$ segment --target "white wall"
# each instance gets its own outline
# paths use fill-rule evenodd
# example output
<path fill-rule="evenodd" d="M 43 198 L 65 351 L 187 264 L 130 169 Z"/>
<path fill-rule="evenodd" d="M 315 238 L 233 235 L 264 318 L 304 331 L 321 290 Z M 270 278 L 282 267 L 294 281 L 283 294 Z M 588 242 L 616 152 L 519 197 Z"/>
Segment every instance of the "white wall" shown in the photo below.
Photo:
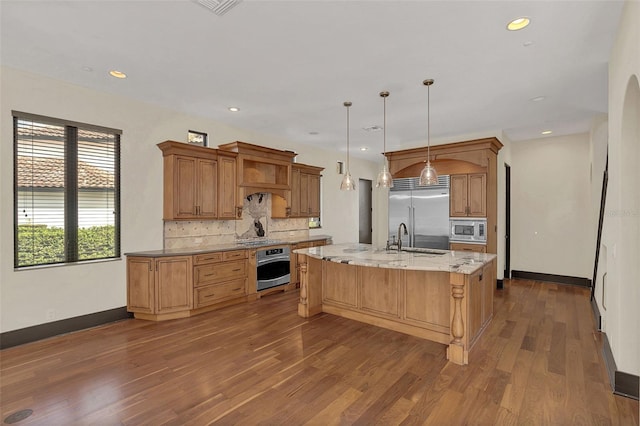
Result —
<path fill-rule="evenodd" d="M 156 144 L 165 140 L 185 140 L 188 128 L 209 133 L 211 146 L 238 140 L 271 147 L 292 149 L 299 153 L 298 162 L 324 167 L 322 199 L 322 229 L 311 233 L 332 235 L 335 242 L 358 241 L 358 194 L 339 191 L 340 176 L 335 173 L 336 160 L 344 161 L 344 153 L 335 153 L 234 128 L 200 117 L 187 116 L 180 113 L 4 67 L 0 69 L 1 98 L 0 103 L 0 194 L 4 201 L 0 207 L 0 333 L 52 321 L 125 306 L 126 302 L 125 260 L 17 271 L 13 269 L 13 139 L 11 110 L 15 110 L 114 128 L 123 130 L 121 145 L 121 199 L 122 253 L 161 248 L 163 243 L 162 200 L 162 155 Z M 379 165 L 351 158 L 351 174 L 355 178 L 375 179 Z M 48 310 L 53 310 L 55 318 L 46 318 Z"/>
<path fill-rule="evenodd" d="M 584 134 L 544 138 L 511 143 L 512 211 L 511 248 L 512 269 L 524 271 L 590 278 L 592 273 L 592 262 L 594 247 L 591 243 L 593 230 L 590 218 L 590 189 L 589 180 L 590 154 L 589 135 Z"/>
<path fill-rule="evenodd" d="M 640 261 L 640 169 L 640 89 L 639 85 L 640 74 L 640 1 L 626 1 L 609 64 L 609 110 L 608 135 L 609 157 L 609 186 L 602 243 L 606 250 L 607 282 L 604 295 L 606 302 L 603 306 L 601 296 L 598 300 L 603 320 L 603 331 L 607 334 L 618 369 L 631 374 L 640 375 Z"/>

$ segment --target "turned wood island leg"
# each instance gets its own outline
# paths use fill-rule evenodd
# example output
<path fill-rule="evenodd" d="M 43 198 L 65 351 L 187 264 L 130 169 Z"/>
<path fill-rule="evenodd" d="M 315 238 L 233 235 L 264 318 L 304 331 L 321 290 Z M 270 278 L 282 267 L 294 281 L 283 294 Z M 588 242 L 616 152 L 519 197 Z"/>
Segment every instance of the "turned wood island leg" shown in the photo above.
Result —
<path fill-rule="evenodd" d="M 300 283 L 300 297 L 298 307 L 298 312 L 299 316 L 304 317 L 309 317 L 309 314 L 307 300 L 307 285 L 308 287 L 307 264 L 305 263 L 303 264 L 298 264 L 299 275 Z"/>
<path fill-rule="evenodd" d="M 465 274 L 450 273 L 451 294 L 451 298 L 450 302 L 451 308 L 450 314 L 451 318 L 451 341 L 447 350 L 447 359 L 452 362 L 461 365 L 468 364 L 468 349 L 465 342 L 469 340 L 465 334 L 465 321 L 467 317 L 467 313 L 465 296 Z"/>

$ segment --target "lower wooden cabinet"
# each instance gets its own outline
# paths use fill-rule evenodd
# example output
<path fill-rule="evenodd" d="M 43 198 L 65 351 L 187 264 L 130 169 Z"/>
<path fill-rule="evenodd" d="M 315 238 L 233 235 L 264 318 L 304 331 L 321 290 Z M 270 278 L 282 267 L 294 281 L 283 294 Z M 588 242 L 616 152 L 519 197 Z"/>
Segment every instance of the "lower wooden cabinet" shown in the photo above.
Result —
<path fill-rule="evenodd" d="M 127 257 L 127 310 L 133 312 L 136 318 L 152 320 L 160 320 L 184 317 L 205 311 L 208 306 L 212 309 L 221 304 L 239 303 L 246 300 L 248 267 L 247 262 L 247 250 L 235 250 L 237 251 L 218 252 L 189 256 L 153 257 L 131 256 Z"/>
<path fill-rule="evenodd" d="M 454 242 L 450 243 L 450 250 L 455 251 L 469 251 L 473 252 L 486 253 L 486 245 L 480 244 L 458 243 L 452 243 Z"/>
<path fill-rule="evenodd" d="M 200 308 L 226 300 L 246 295 L 245 286 L 246 279 L 242 278 L 221 283 L 202 286 L 194 289 L 194 308 Z"/>
<path fill-rule="evenodd" d="M 192 256 L 177 256 L 175 257 L 129 257 L 127 261 L 128 311 L 143 314 L 166 314 L 191 309 L 193 297 L 192 290 Z"/>

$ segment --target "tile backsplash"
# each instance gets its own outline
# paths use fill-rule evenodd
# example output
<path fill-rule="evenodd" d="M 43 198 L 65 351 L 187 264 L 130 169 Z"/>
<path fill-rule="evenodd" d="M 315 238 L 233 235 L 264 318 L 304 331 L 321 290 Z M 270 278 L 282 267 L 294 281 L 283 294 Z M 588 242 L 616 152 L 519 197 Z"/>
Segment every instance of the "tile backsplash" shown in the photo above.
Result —
<path fill-rule="evenodd" d="M 175 221 L 164 221 L 164 248 L 202 248 L 214 245 L 232 243 L 237 239 L 242 239 L 264 237 L 278 239 L 295 237 L 304 238 L 308 236 L 308 219 L 304 218 L 288 219 L 271 219 L 271 193 L 257 193 L 246 197 L 243 203 L 243 210 L 242 219 L 238 220 Z"/>

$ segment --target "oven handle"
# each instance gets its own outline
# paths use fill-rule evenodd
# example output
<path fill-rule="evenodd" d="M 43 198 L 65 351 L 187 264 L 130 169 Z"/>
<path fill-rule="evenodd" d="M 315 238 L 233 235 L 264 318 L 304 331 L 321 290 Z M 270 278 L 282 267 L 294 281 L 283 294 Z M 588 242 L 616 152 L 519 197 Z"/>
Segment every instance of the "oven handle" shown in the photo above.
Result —
<path fill-rule="evenodd" d="M 257 261 L 257 265 L 262 265 L 272 263 L 279 261 L 285 261 L 289 262 L 290 260 L 290 256 L 273 256 L 275 257 L 271 257 L 264 259 L 262 259 Z"/>

